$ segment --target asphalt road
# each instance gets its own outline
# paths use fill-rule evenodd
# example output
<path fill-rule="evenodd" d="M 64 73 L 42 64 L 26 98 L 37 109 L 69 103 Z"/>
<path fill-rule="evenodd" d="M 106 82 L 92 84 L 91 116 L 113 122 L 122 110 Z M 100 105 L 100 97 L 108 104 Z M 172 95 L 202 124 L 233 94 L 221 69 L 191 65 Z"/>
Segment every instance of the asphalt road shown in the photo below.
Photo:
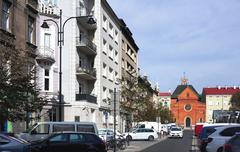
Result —
<path fill-rule="evenodd" d="M 184 132 L 184 136 L 181 140 L 181 138 L 174 138 L 169 139 L 169 138 L 165 140 L 147 148 L 141 151 L 142 152 L 187 152 L 191 151 L 192 142 L 193 134 L 192 130 L 185 130 Z"/>

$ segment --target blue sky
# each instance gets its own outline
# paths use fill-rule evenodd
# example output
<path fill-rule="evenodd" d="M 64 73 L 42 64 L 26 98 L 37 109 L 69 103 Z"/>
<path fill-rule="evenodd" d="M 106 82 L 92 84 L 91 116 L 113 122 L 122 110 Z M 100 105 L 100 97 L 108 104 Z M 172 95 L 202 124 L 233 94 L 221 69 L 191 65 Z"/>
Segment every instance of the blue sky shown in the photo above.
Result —
<path fill-rule="evenodd" d="M 190 84 L 192 84 L 200 94 L 203 87 L 214 87 L 218 85 L 223 86 L 240 86 L 240 0 L 149 0 L 107 0 L 120 19 L 123 18 L 133 34 L 133 36 L 140 49 L 139 52 L 139 65 L 141 70 L 141 74 L 147 74 L 152 83 L 158 82 L 160 87 L 160 91 L 164 92 L 170 89 L 173 91 L 180 83 L 180 79 L 185 71 Z"/>

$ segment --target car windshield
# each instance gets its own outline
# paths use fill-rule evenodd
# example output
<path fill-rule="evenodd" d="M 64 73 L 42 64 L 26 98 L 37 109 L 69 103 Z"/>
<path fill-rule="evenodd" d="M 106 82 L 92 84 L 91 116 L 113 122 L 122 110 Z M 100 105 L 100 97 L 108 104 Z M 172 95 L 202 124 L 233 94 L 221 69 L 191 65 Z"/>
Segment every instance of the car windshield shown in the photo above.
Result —
<path fill-rule="evenodd" d="M 37 123 L 35 123 L 35 124 L 28 128 L 24 131 L 22 132 L 24 133 L 28 133 L 34 128 L 35 128 L 36 125 L 37 127 Z"/>
<path fill-rule="evenodd" d="M 171 131 L 181 131 L 181 128 L 172 128 Z"/>

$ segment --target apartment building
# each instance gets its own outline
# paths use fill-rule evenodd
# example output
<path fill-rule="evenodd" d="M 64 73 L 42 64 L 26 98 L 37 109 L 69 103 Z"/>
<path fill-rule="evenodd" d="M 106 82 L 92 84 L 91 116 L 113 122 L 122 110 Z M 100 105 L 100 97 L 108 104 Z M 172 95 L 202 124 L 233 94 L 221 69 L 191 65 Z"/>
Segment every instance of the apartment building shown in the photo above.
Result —
<path fill-rule="evenodd" d="M 213 114 L 214 110 L 229 110 L 229 109 L 231 106 L 230 100 L 231 100 L 232 95 L 238 92 L 240 92 L 240 87 L 235 86 L 231 87 L 229 87 L 225 86 L 225 87 L 218 86 L 216 87 L 203 88 L 202 95 L 202 101 L 206 103 L 206 122 L 213 122 Z"/>
<path fill-rule="evenodd" d="M 125 80 L 126 82 L 131 81 L 132 77 L 133 78 L 137 79 L 138 75 L 138 56 L 137 56 L 139 48 L 138 47 L 133 38 L 132 33 L 128 27 L 127 26 L 123 19 L 119 19 L 119 20 L 121 24 L 121 33 L 122 31 L 121 40 L 121 66 L 122 80 Z M 124 132 L 128 130 L 128 127 L 132 121 L 132 114 L 125 111 L 123 110 L 125 109 L 121 109 L 120 112 L 120 124 L 119 129 Z"/>
<path fill-rule="evenodd" d="M 58 29 L 57 25 L 53 22 L 48 22 L 49 28 L 43 28 L 41 27 L 45 19 L 50 19 L 58 23 L 59 21 L 59 11 L 58 4 L 53 0 L 40 0 L 38 6 L 38 10 L 39 14 L 37 19 L 36 28 L 36 33 L 37 39 L 36 44 L 38 47 L 36 52 L 37 56 L 36 58 L 37 74 L 37 83 L 40 90 L 41 95 L 48 100 L 48 105 L 44 106 L 42 112 L 34 115 L 40 116 L 38 121 L 57 121 L 58 119 L 59 108 L 59 104 L 57 104 L 59 100 L 58 95 L 59 87 L 59 58 L 58 35 Z"/>
<path fill-rule="evenodd" d="M 24 53 L 28 54 L 29 59 L 28 57 L 29 67 L 27 67 L 31 69 L 35 64 L 36 50 L 37 47 L 36 44 L 36 20 L 38 11 L 37 9 L 38 5 L 38 1 L 36 0 L 17 0 L 19 1 L 11 0 L 1 0 L 0 3 L 0 53 L 2 54 L 12 52 L 18 50 L 24 51 Z M 25 128 L 25 123 L 16 123 L 16 125 L 13 125 L 13 131 L 18 132 L 24 128 Z"/>

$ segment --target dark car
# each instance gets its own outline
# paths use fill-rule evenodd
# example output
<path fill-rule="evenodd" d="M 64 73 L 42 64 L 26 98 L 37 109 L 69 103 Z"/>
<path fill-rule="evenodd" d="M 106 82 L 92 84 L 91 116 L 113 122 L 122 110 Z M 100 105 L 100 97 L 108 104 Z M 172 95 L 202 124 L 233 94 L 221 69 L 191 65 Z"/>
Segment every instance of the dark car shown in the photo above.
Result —
<path fill-rule="evenodd" d="M 0 152 L 4 151 L 9 152 L 30 152 L 30 143 L 28 143 L 28 142 L 11 136 L 4 134 L 0 134 Z"/>
<path fill-rule="evenodd" d="M 225 143 L 224 148 L 224 152 L 240 152 L 240 133 L 238 133 L 229 140 Z"/>
<path fill-rule="evenodd" d="M 85 152 L 106 152 L 106 147 L 104 142 L 97 135 L 92 133 L 74 132 L 68 132 L 66 133 L 55 133 L 51 135 L 40 141 L 38 141 L 32 142 L 31 147 L 31 152 L 80 152 L 78 151 Z"/>
<path fill-rule="evenodd" d="M 223 126 L 221 125 L 213 125 L 211 126 L 207 126 L 203 127 L 199 135 L 199 147 L 201 151 L 202 152 L 206 152 L 206 147 L 208 143 L 208 136 L 212 134 L 212 133 L 216 131 L 216 130 L 215 128 Z"/>

